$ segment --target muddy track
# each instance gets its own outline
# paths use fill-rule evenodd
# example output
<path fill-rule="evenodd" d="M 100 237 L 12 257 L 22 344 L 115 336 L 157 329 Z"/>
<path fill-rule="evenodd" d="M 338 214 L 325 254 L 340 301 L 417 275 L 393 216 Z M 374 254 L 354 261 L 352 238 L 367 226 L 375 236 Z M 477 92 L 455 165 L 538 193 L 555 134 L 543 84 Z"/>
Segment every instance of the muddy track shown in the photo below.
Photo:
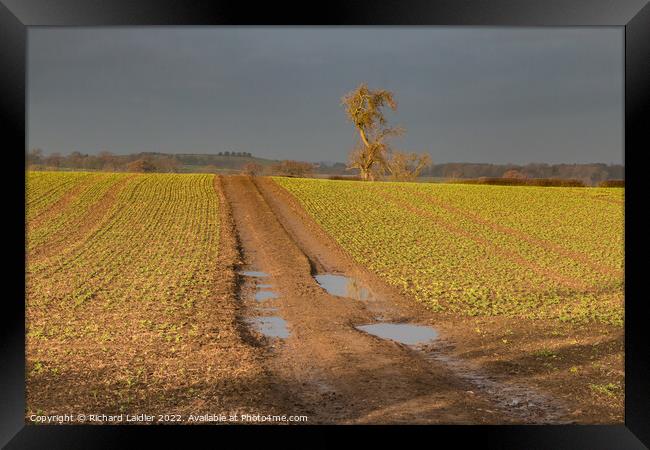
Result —
<path fill-rule="evenodd" d="M 240 176 L 222 178 L 222 189 L 231 211 L 245 268 L 268 273 L 264 281 L 278 296 L 262 303 L 255 302 L 252 281 L 246 281 L 240 292 L 245 313 L 249 317 L 269 315 L 269 310 L 286 321 L 289 335 L 286 339 L 273 339 L 256 336 L 257 342 L 269 349 L 264 365 L 275 381 L 274 396 L 287 409 L 286 414 L 306 414 L 311 423 L 498 423 L 552 420 L 549 408 L 538 411 L 521 410 L 517 413 L 506 406 L 510 398 L 501 399 L 480 390 L 480 379 L 442 358 L 432 358 L 431 354 L 391 341 L 383 340 L 357 330 L 354 326 L 384 321 L 421 323 L 426 314 L 422 305 L 415 304 L 356 265 L 316 226 L 304 217 L 304 213 L 288 194 L 271 181 Z M 326 272 L 342 273 L 362 280 L 374 293 L 372 301 L 366 302 L 331 295 L 316 282 L 312 275 Z M 516 391 L 529 399 L 532 393 Z"/>

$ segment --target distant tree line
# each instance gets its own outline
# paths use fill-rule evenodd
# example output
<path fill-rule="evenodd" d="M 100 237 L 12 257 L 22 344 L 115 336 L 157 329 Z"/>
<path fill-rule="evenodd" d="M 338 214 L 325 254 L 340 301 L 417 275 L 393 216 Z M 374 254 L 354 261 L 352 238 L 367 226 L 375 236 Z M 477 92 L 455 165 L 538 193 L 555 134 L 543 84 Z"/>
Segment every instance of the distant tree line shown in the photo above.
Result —
<path fill-rule="evenodd" d="M 543 178 L 574 179 L 582 181 L 587 185 L 596 185 L 605 180 L 618 179 L 624 179 L 624 165 L 609 165 L 600 163 L 586 164 L 553 164 L 533 163 L 525 165 L 500 164 L 450 163 L 430 165 L 421 172 L 421 176 L 451 179 L 475 179 L 484 177 L 491 178 L 503 177 L 508 178 L 520 178 L 539 179 Z"/>
<path fill-rule="evenodd" d="M 586 185 L 583 181 L 576 179 L 548 178 L 542 178 L 508 177 L 484 177 L 469 179 L 456 179 L 452 181 L 456 183 L 475 184 L 518 186 L 567 187 L 585 187 Z"/>
<path fill-rule="evenodd" d="M 234 169 L 239 170 L 247 163 L 252 161 L 265 165 L 270 165 L 276 161 L 270 160 L 266 160 L 254 157 L 250 152 L 219 152 L 215 154 L 175 154 L 175 156 L 184 166 L 214 166 L 223 169 Z"/>
<path fill-rule="evenodd" d="M 243 157 L 252 157 L 252 154 L 248 152 L 232 152 L 226 151 L 224 152 L 218 152 L 217 155 L 220 156 Z"/>
<path fill-rule="evenodd" d="M 150 172 L 208 171 L 215 171 L 219 169 L 240 169 L 248 161 L 260 161 L 269 165 L 277 161 L 254 158 L 250 152 L 220 152 L 216 154 L 168 154 L 152 152 L 146 152 L 124 155 L 118 155 L 105 150 L 97 154 L 87 154 L 75 151 L 65 155 L 58 152 L 46 154 L 40 149 L 33 149 L 27 153 L 27 163 L 32 170 L 47 169 L 54 170 L 127 171 Z"/>
<path fill-rule="evenodd" d="M 223 152 L 216 154 L 168 154 L 149 152 L 125 155 L 117 155 L 107 151 L 103 151 L 96 155 L 80 153 L 76 151 L 66 155 L 57 152 L 46 155 L 41 149 L 34 149 L 27 153 L 27 163 L 30 170 L 78 170 L 132 172 L 221 172 L 225 170 L 239 171 L 252 175 L 275 175 L 301 177 L 312 175 L 315 169 L 314 164 L 305 162 L 289 160 L 278 161 L 252 157 L 252 153 L 244 152 L 237 153 Z"/>
<path fill-rule="evenodd" d="M 103 151 L 95 155 L 74 151 L 66 155 L 56 152 L 47 155 L 40 149 L 33 149 L 27 153 L 27 164 L 30 169 L 36 170 L 40 169 L 106 171 L 154 172 L 178 172 L 182 164 L 174 155 L 143 153 L 127 155 L 117 155 L 107 151 Z"/>
<path fill-rule="evenodd" d="M 502 164 L 452 163 L 440 163 L 425 167 L 420 173 L 420 177 L 431 177 L 443 179 L 513 178 L 536 179 L 542 178 L 577 179 L 588 185 L 596 185 L 607 180 L 624 180 L 624 165 L 610 165 L 598 163 L 590 164 L 532 164 L 524 165 Z M 321 163 L 316 165 L 315 172 L 320 174 L 339 175 L 347 177 L 356 175 L 353 171 L 346 170 L 346 165 L 342 163 Z"/>
<path fill-rule="evenodd" d="M 128 171 L 179 172 L 214 172 L 226 170 L 234 170 L 257 174 L 271 174 L 301 176 L 309 176 L 315 174 L 353 177 L 359 175 L 358 171 L 348 170 L 346 164 L 340 162 L 311 164 L 294 161 L 281 161 L 257 158 L 246 152 L 241 152 L 248 156 L 230 156 L 214 154 L 169 154 L 149 152 L 125 155 L 119 155 L 106 151 L 93 155 L 74 151 L 66 155 L 59 153 L 46 154 L 40 149 L 33 149 L 27 153 L 27 164 L 32 169 Z M 558 179 L 576 179 L 593 186 L 608 180 L 624 180 L 624 165 L 590 164 L 529 164 L 525 165 L 503 164 L 444 163 L 429 165 L 421 169 L 419 176 L 449 179 L 508 178 L 531 179 L 549 178 Z"/>

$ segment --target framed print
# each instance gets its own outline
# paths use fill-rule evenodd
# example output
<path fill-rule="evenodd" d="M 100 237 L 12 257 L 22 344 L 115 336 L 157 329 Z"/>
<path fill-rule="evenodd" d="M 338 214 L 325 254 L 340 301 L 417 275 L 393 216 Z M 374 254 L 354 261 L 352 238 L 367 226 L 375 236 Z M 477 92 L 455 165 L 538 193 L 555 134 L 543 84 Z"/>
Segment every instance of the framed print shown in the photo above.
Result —
<path fill-rule="evenodd" d="M 232 2 L 4 1 L 0 4 L 1 112 L 7 131 L 7 266 L 16 272 L 7 281 L 2 347 L 2 443 L 9 448 L 112 448 L 128 445 L 134 437 L 171 441 L 278 436 L 334 445 L 340 431 L 399 442 L 412 436 L 499 448 L 643 448 L 648 445 L 648 351 L 639 262 L 641 258 L 641 156 L 647 147 L 650 8 L 645 1 L 492 1 L 334 2 L 312 9 L 273 5 L 252 7 Z"/>

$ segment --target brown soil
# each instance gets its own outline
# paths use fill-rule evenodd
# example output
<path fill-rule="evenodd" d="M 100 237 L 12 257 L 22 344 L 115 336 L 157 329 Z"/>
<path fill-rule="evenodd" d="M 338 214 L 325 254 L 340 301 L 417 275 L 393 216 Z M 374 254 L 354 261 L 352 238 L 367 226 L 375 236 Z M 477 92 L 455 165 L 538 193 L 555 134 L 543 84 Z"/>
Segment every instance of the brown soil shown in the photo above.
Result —
<path fill-rule="evenodd" d="M 500 342 L 496 335 L 505 322 L 500 319 L 489 322 L 483 335 L 472 332 L 475 320 L 444 318 L 405 296 L 353 261 L 304 211 L 293 197 L 269 179 L 232 176 L 223 178 L 224 194 L 231 208 L 245 268 L 269 273 L 267 282 L 279 296 L 264 302 L 263 306 L 277 308 L 273 313 L 286 320 L 290 335 L 285 339 L 267 339 L 248 328 L 251 338 L 269 350 L 263 365 L 275 381 L 272 402 L 286 414 L 306 414 L 310 423 L 533 423 L 602 422 L 604 417 L 594 418 L 589 409 L 565 395 L 561 398 L 550 388 L 558 378 L 538 376 L 539 364 L 523 345 L 514 354 L 495 351 L 490 344 L 480 340 L 493 333 L 494 342 Z M 443 336 L 435 345 L 419 349 L 380 339 L 357 330 L 356 326 L 380 321 L 433 325 Z M 373 291 L 373 299 L 367 302 L 329 295 L 312 277 L 318 273 L 339 273 L 356 278 Z M 240 296 L 246 308 L 242 319 L 261 315 L 251 284 L 242 277 Z M 529 331 L 507 324 L 510 335 Z M 561 391 L 565 394 L 573 391 L 565 386 Z M 563 364 L 571 364 L 569 356 Z"/>

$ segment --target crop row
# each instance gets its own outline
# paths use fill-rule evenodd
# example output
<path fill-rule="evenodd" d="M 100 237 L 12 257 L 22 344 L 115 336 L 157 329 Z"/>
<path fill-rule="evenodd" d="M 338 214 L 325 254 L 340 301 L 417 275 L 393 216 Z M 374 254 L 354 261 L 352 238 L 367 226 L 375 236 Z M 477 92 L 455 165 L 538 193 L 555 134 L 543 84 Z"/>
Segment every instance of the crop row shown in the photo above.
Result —
<path fill-rule="evenodd" d="M 48 216 L 45 220 L 41 221 L 34 227 L 30 227 L 28 221 L 28 252 L 33 251 L 46 244 L 51 245 L 62 240 L 67 236 L 73 233 L 75 228 L 82 226 L 87 216 L 102 198 L 113 189 L 118 182 L 129 176 L 125 174 L 112 174 L 104 173 L 93 176 L 91 183 L 83 187 L 75 198 L 71 200 L 69 205 L 63 210 Z"/>
<path fill-rule="evenodd" d="M 621 189 L 588 189 L 404 183 L 363 183 L 352 181 L 274 178 L 277 183 L 296 196 L 306 210 L 352 257 L 407 294 L 437 310 L 473 315 L 505 315 L 535 318 L 550 318 L 578 322 L 597 321 L 621 325 L 623 316 L 623 210 Z"/>
<path fill-rule="evenodd" d="M 91 205 L 122 181 L 116 198 L 97 225 L 79 241 L 74 242 L 47 258 L 30 261 L 28 250 L 27 279 L 27 302 L 31 329 L 40 336 L 61 339 L 61 327 L 77 324 L 67 335 L 71 336 L 82 333 L 81 319 L 90 311 L 104 311 L 103 320 L 108 324 L 112 315 L 120 321 L 112 325 L 115 332 L 122 333 L 125 327 L 137 327 L 148 314 L 161 314 L 173 323 L 178 311 L 190 310 L 195 302 L 210 295 L 214 274 L 219 238 L 218 198 L 214 192 L 214 175 L 147 174 L 121 179 L 127 175 L 106 175 L 82 193 L 49 221 L 33 231 L 34 236 L 27 242 L 46 245 L 73 224 L 81 227 Z M 109 332 L 107 326 L 95 332 Z M 49 320 L 56 313 L 57 321 Z"/>
<path fill-rule="evenodd" d="M 42 212 L 59 200 L 72 189 L 87 179 L 94 175 L 88 172 L 33 172 L 29 171 L 26 176 L 26 216 L 28 221 L 36 217 Z"/>

